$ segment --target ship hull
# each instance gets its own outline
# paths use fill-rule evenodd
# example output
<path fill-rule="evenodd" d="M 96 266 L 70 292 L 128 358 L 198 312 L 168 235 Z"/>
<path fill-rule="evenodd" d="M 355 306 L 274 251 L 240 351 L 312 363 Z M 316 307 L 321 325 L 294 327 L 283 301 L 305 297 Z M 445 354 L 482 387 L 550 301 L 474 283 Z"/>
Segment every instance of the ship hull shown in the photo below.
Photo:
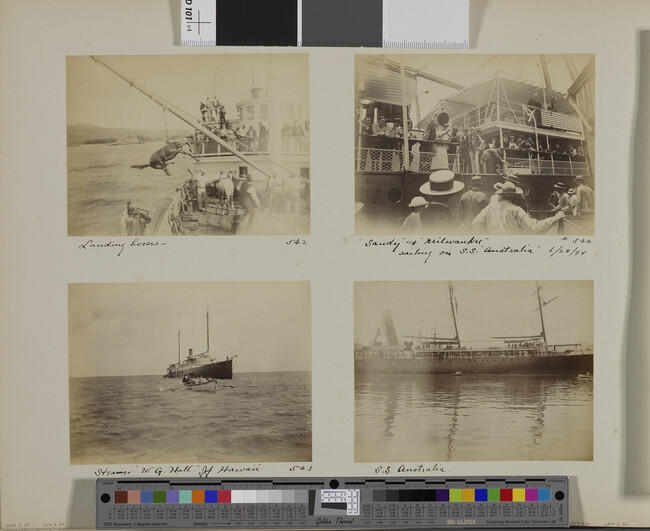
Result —
<path fill-rule="evenodd" d="M 355 370 L 357 374 L 370 373 L 413 373 L 436 374 L 454 374 L 458 372 L 464 374 L 556 374 L 561 375 L 587 373 L 593 374 L 593 354 L 576 354 L 574 355 L 548 355 L 529 357 L 509 357 L 491 356 L 486 359 L 467 358 L 453 359 L 443 359 L 439 357 L 406 357 L 355 359 Z"/>
<path fill-rule="evenodd" d="M 186 375 L 193 377 L 200 377 L 216 379 L 232 379 L 233 358 L 231 358 L 226 360 L 207 364 L 199 366 L 175 367 L 168 370 L 166 376 L 170 378 L 181 378 Z"/>

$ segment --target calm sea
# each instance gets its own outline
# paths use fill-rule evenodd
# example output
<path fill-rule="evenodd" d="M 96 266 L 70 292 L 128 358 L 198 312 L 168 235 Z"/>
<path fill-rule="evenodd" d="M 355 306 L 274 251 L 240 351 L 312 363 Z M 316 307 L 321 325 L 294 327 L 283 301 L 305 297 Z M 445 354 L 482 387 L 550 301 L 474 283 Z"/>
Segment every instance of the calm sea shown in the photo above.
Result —
<path fill-rule="evenodd" d="M 180 384 L 178 379 L 164 379 L 159 376 L 96 377 L 70 379 L 70 443 L 72 464 L 91 464 L 193 462 L 211 463 L 311 461 L 311 372 L 306 372 L 236 373 L 232 380 L 220 380 L 216 393 L 184 390 L 168 391 L 161 390 Z"/>
<path fill-rule="evenodd" d="M 593 387 L 591 379 L 571 377 L 507 375 L 402 375 L 398 378 L 389 375 L 366 374 L 357 378 L 355 388 L 355 460 L 362 462 L 426 462 L 490 460 L 589 460 L 593 459 Z"/>
<path fill-rule="evenodd" d="M 193 167 L 193 160 L 182 155 L 176 157 L 173 164 L 169 167 L 171 176 L 166 175 L 164 171 L 150 168 L 138 169 L 131 168 L 131 164 L 147 164 L 152 153 L 165 144 L 161 141 L 142 144 L 129 144 L 112 146 L 99 144 L 72 146 L 68 146 L 68 231 L 70 236 L 111 236 L 120 235 L 120 220 L 127 201 L 131 201 L 137 206 L 149 211 L 153 214 L 165 205 L 165 199 L 173 197 L 175 189 L 181 186 L 188 176 L 187 169 Z"/>

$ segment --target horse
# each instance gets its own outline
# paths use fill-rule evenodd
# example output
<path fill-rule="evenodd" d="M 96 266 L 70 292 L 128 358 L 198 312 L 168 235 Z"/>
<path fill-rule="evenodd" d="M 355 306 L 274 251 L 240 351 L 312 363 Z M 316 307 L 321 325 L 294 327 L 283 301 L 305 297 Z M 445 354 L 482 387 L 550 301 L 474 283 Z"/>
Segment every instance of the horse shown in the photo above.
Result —
<path fill-rule="evenodd" d="M 178 154 L 182 154 L 192 156 L 191 149 L 189 142 L 183 142 L 175 141 L 173 142 L 168 142 L 161 148 L 152 154 L 148 164 L 140 165 L 131 165 L 132 168 L 141 169 L 148 167 L 155 169 L 163 169 L 167 175 L 170 175 L 169 171 L 167 167 L 172 159 L 174 159 Z M 190 149 L 189 153 L 182 148 L 187 145 Z"/>
<path fill-rule="evenodd" d="M 224 177 L 220 177 L 215 183 L 216 188 L 218 197 L 221 201 L 223 206 L 225 202 L 227 212 L 229 215 L 231 206 L 234 209 L 233 197 L 234 193 L 234 183 L 231 177 L 231 171 Z"/>

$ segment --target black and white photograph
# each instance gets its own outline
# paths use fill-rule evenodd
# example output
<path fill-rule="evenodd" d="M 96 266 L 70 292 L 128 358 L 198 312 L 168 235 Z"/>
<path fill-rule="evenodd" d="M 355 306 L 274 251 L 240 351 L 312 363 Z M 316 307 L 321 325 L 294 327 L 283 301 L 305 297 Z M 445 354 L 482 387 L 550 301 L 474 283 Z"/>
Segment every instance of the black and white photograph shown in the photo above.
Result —
<path fill-rule="evenodd" d="M 96 283 L 69 285 L 70 464 L 262 462 L 312 461 L 311 333 L 310 288 L 309 282 L 219 282 L 211 283 Z"/>
<path fill-rule="evenodd" d="M 355 462 L 540 461 L 589 461 L 593 459 L 593 281 L 413 281 L 367 282 L 355 282 L 355 334 L 354 357 L 355 385 Z"/>
<path fill-rule="evenodd" d="M 167 235 L 305 235 L 310 233 L 310 160 L 309 71 L 307 54 L 268 54 L 253 54 L 93 56 L 68 56 L 67 65 L 68 236 Z"/>
<path fill-rule="evenodd" d="M 594 146 L 595 132 L 595 56 L 591 54 L 521 55 L 412 54 L 356 55 L 355 74 L 355 228 L 357 234 L 417 235 L 444 234 L 523 235 L 590 235 L 594 233 L 595 186 Z"/>

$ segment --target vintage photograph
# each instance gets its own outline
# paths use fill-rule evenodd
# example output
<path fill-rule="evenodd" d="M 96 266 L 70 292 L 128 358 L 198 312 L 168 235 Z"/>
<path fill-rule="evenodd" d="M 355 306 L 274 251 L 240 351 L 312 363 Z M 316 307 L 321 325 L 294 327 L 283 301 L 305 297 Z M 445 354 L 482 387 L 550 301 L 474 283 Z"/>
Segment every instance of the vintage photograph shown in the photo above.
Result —
<path fill-rule="evenodd" d="M 355 378 L 355 462 L 523 461 L 528 460 L 576 461 L 593 460 L 593 281 L 417 281 L 370 282 L 355 282 L 355 335 L 354 356 Z"/>
<path fill-rule="evenodd" d="M 70 464 L 262 462 L 312 461 L 311 337 L 310 284 L 306 282 L 220 282 L 212 283 L 125 283 L 69 284 Z"/>
<path fill-rule="evenodd" d="M 591 235 L 594 231 L 595 185 L 594 149 L 595 127 L 595 55 L 589 54 L 536 55 L 384 54 L 355 56 L 355 222 L 357 234 L 486 234 L 490 235 L 555 234 Z"/>
<path fill-rule="evenodd" d="M 164 235 L 302 235 L 310 233 L 310 160 L 309 71 L 307 54 L 218 54 L 210 55 L 110 56 L 68 56 L 67 67 L 68 236 Z"/>

